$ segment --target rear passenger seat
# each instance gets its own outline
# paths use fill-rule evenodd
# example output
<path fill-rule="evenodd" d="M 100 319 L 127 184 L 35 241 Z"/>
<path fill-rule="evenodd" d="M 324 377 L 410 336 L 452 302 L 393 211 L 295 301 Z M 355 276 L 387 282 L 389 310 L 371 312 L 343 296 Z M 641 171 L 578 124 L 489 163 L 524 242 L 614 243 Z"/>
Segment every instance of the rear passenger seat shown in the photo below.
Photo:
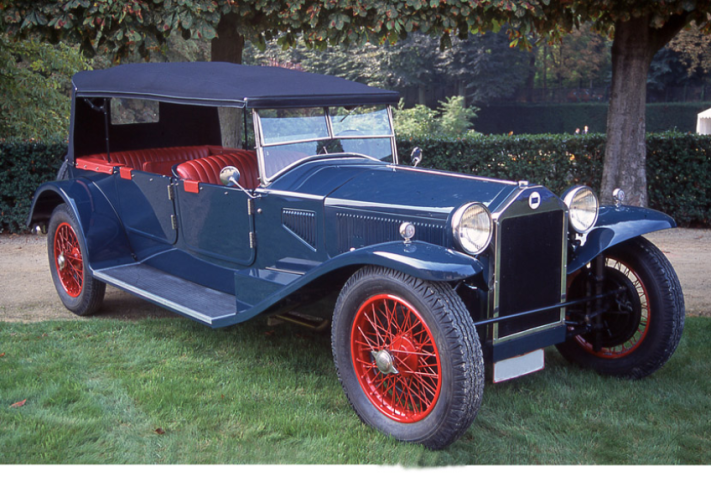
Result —
<path fill-rule="evenodd" d="M 181 178 L 188 180 L 213 184 L 222 184 L 219 177 L 221 171 L 224 167 L 233 166 L 239 170 L 240 174 L 239 184 L 247 189 L 255 189 L 259 184 L 258 168 L 257 163 L 256 152 L 252 151 L 242 150 L 228 154 L 216 155 L 199 158 L 182 163 L 176 166 L 176 174 Z"/>
<path fill-rule="evenodd" d="M 132 169 L 166 175 L 170 175 L 172 166 L 179 163 L 200 158 L 234 152 L 242 152 L 241 149 L 226 148 L 220 146 L 205 145 L 201 146 L 189 146 L 145 149 L 113 152 L 110 154 L 111 164 L 122 165 Z M 86 158 L 103 160 L 108 162 L 108 156 L 105 152 L 88 156 Z"/>
<path fill-rule="evenodd" d="M 234 165 L 240 172 L 239 184 L 248 189 L 254 189 L 259 186 L 259 176 L 256 152 L 246 150 L 217 146 L 205 145 L 203 146 L 192 146 L 146 149 L 114 152 L 110 154 L 111 165 L 122 166 L 132 169 L 171 176 L 171 169 L 175 166 L 178 177 L 193 181 L 214 184 L 221 184 L 219 177 L 220 171 L 225 167 Z M 86 156 L 82 159 L 92 159 L 108 162 L 108 157 L 105 153 Z"/>

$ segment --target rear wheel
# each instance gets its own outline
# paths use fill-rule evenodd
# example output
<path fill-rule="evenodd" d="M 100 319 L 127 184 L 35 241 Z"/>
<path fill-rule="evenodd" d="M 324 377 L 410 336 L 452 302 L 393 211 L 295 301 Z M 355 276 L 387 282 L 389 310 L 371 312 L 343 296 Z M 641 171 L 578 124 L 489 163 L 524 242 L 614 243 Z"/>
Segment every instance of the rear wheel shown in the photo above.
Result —
<path fill-rule="evenodd" d="M 74 313 L 81 316 L 93 314 L 100 308 L 105 294 L 105 284 L 93 278 L 88 268 L 86 260 L 86 245 L 77 221 L 70 209 L 65 204 L 56 207 L 50 219 L 48 231 L 48 256 L 52 278 L 59 296 L 65 307 Z"/>
<path fill-rule="evenodd" d="M 440 449 L 450 444 L 467 430 L 476 416 L 483 395 L 484 371 L 480 343 L 470 316 L 460 299 L 448 284 L 424 282 L 395 271 L 382 268 L 366 267 L 352 276 L 342 290 L 335 308 L 332 335 L 333 354 L 340 381 L 353 408 L 365 423 L 400 440 L 421 443 L 432 449 Z"/>
<path fill-rule="evenodd" d="M 638 237 L 615 246 L 604 253 L 604 292 L 615 292 L 614 296 L 607 297 L 606 309 L 601 318 L 601 329 L 576 335 L 557 347 L 563 356 L 570 361 L 595 370 L 600 373 L 636 379 L 648 376 L 663 366 L 669 359 L 678 345 L 682 333 L 684 320 L 684 300 L 680 284 L 673 268 L 662 252 L 646 239 Z M 569 300 L 581 298 L 595 291 L 593 269 L 583 269 L 569 278 Z M 581 323 L 587 313 L 582 307 L 577 310 L 572 307 L 568 318 Z"/>

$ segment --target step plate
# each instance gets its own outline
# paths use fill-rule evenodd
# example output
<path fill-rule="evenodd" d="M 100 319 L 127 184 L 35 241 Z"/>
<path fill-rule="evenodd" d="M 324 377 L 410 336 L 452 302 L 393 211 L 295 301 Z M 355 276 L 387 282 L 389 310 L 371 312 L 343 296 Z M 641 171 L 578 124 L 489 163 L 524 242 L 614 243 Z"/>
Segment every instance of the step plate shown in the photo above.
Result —
<path fill-rule="evenodd" d="M 134 264 L 93 271 L 94 277 L 109 284 L 132 293 L 163 307 L 210 325 L 219 319 L 236 315 L 236 297 L 168 274 L 162 271 L 143 264 Z"/>

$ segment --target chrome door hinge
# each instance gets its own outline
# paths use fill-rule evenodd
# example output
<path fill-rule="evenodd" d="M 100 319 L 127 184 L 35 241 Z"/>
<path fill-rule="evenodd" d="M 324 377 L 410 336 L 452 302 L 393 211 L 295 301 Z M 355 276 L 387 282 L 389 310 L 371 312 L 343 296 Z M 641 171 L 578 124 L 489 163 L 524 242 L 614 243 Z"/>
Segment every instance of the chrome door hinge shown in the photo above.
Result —
<path fill-rule="evenodd" d="M 248 199 L 247 206 L 248 204 L 248 215 L 254 215 L 254 203 L 252 199 Z"/>
<path fill-rule="evenodd" d="M 175 193 L 174 188 L 172 184 L 170 184 L 167 186 L 168 192 L 168 197 L 170 201 L 174 200 L 174 197 Z"/>
<path fill-rule="evenodd" d="M 171 214 L 171 221 L 172 229 L 177 230 L 178 228 L 178 223 L 177 218 L 176 216 Z"/>
<path fill-rule="evenodd" d="M 250 232 L 249 235 L 249 242 L 251 250 L 256 248 L 256 233 L 254 232 Z"/>

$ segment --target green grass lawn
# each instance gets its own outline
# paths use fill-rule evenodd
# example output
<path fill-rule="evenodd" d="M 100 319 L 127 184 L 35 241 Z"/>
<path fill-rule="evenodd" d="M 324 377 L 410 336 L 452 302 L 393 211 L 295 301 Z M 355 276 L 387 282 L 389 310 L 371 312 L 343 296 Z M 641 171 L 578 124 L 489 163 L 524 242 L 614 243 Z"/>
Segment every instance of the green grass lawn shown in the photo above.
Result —
<path fill-rule="evenodd" d="M 570 366 L 552 349 L 547 350 L 546 370 L 506 383 L 487 386 L 480 414 L 464 437 L 444 451 L 434 452 L 417 445 L 399 443 L 363 425 L 349 406 L 337 380 L 331 358 L 329 336 L 286 326 L 268 327 L 263 320 L 217 332 L 186 320 L 164 319 L 135 322 L 88 320 L 26 324 L 0 323 L 0 463 L 195 463 L 400 464 L 407 466 L 486 464 L 711 464 L 711 318 L 688 318 L 680 348 L 664 368 L 643 381 L 626 381 L 603 377 Z M 26 399 L 21 407 L 10 406 Z"/>

